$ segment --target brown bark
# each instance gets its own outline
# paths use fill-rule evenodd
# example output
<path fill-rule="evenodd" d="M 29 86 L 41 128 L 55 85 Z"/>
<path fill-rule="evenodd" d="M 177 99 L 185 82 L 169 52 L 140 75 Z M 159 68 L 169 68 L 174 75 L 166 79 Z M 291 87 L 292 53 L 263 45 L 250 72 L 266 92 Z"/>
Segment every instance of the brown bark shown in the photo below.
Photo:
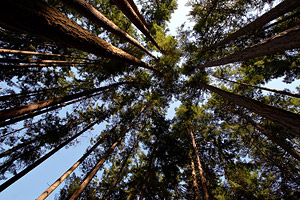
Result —
<path fill-rule="evenodd" d="M 124 84 L 132 83 L 130 82 L 118 82 L 120 83 L 115 83 L 110 85 L 98 88 L 88 90 L 70 95 L 63 97 L 46 100 L 35 103 L 30 104 L 6 110 L 0 111 L 0 121 L 4 121 L 8 119 L 14 118 L 22 115 L 28 113 L 45 108 L 56 105 L 85 96 L 91 95 L 91 94 L 115 87 Z"/>
<path fill-rule="evenodd" d="M 67 140 L 56 147 L 41 158 L 36 161 L 32 164 L 27 167 L 2 184 L 0 186 L 0 192 L 1 192 L 18 180 L 28 173 L 43 162 L 47 159 L 53 155 L 62 148 L 68 144 L 76 138 L 85 132 L 89 129 L 93 127 L 94 125 L 98 123 L 98 121 L 95 122 L 87 126 L 81 131 L 76 134 Z"/>
<path fill-rule="evenodd" d="M 148 24 L 143 16 L 142 16 L 133 0 L 127 0 L 130 5 L 136 14 L 144 25 L 146 28 L 148 25 Z"/>
<path fill-rule="evenodd" d="M 98 26 L 102 27 L 116 35 L 125 40 L 129 42 L 139 48 L 146 53 L 155 58 L 156 58 L 153 54 L 127 33 L 120 29 L 118 26 L 108 19 L 99 11 L 87 2 L 84 0 L 62 0 L 62 1 L 81 14 L 91 21 L 98 25 Z"/>
<path fill-rule="evenodd" d="M 137 120 L 138 118 L 145 109 L 147 107 L 145 106 L 144 105 L 139 114 L 131 123 L 120 135 L 120 136 L 112 145 L 106 152 L 102 158 L 94 167 L 88 174 L 85 179 L 73 194 L 70 198 L 69 200 L 75 200 L 83 191 L 87 186 L 92 179 L 106 160 L 111 154 L 114 151 L 115 147 L 119 145 L 127 133 Z"/>
<path fill-rule="evenodd" d="M 225 99 L 236 104 L 245 108 L 267 119 L 272 121 L 289 130 L 298 136 L 300 135 L 300 117 L 299 115 L 279 108 L 262 103 L 256 100 L 247 98 L 242 96 L 231 93 L 220 89 L 206 84 L 198 81 L 198 85 L 211 91 L 221 96 Z"/>
<path fill-rule="evenodd" d="M 64 55 L 58 54 L 46 53 L 30 51 L 17 50 L 9 49 L 0 49 L 0 54 L 15 54 L 30 55 L 47 56 L 60 57 L 64 58 L 79 59 L 83 60 L 96 61 L 96 60 L 86 58 L 70 56 L 71 55 Z"/>
<path fill-rule="evenodd" d="M 200 189 L 198 184 L 196 170 L 195 171 L 195 166 L 192 154 L 193 151 L 190 151 L 189 155 L 191 163 L 192 174 L 192 178 L 194 190 L 195 198 L 193 199 L 198 200 L 200 200 L 201 199 L 200 194 Z"/>
<path fill-rule="evenodd" d="M 159 45 L 157 43 L 147 28 L 139 18 L 132 8 L 127 0 L 111 0 L 126 16 L 146 37 L 163 53 L 163 51 Z"/>
<path fill-rule="evenodd" d="M 42 60 L 26 59 L 27 60 L 16 59 L 0 58 L 0 63 L 31 63 L 48 64 L 96 64 L 92 62 L 93 63 L 88 62 L 76 61 L 57 60 Z"/>
<path fill-rule="evenodd" d="M 190 134 L 194 151 L 195 151 L 196 158 L 198 166 L 198 168 L 200 176 L 201 183 L 203 191 L 203 197 L 205 200 L 209 200 L 210 199 L 209 192 L 207 184 L 207 182 L 202 165 L 199 155 L 199 153 L 196 143 L 193 131 L 191 130 L 190 129 Z"/>
<path fill-rule="evenodd" d="M 156 71 L 153 67 L 145 63 L 133 56 L 119 49 L 81 27 L 66 16 L 53 7 L 52 7 L 42 0 L 13 0 L 15 1 L 5 0 L 0 2 L 0 25 L 3 27 L 40 36 L 53 41 L 58 42 L 68 47 L 74 48 L 94 54 L 98 56 L 114 59 L 126 63 Z"/>
<path fill-rule="evenodd" d="M 202 65 L 194 66 L 197 68 L 203 68 L 216 66 L 223 65 L 236 62 L 244 61 L 258 57 L 266 55 L 269 55 L 282 52 L 286 50 L 289 50 L 300 47 L 300 26 L 296 26 L 292 28 L 282 32 L 255 45 L 246 49 L 227 56 L 218 60 L 208 62 Z"/>
<path fill-rule="evenodd" d="M 300 98 L 300 94 L 288 92 L 280 90 L 273 89 L 260 86 L 253 85 L 239 82 L 237 82 L 223 78 L 217 76 L 213 76 L 215 77 L 219 79 L 220 79 L 233 83 L 245 86 L 249 86 L 250 87 L 264 90 L 276 93 L 285 95 L 293 97 Z"/>
<path fill-rule="evenodd" d="M 212 48 L 214 49 L 218 47 L 222 46 L 230 42 L 243 35 L 245 35 L 261 27 L 262 27 L 269 22 L 295 9 L 300 6 L 300 1 L 298 0 L 285 0 L 278 4 L 278 5 L 255 20 L 237 31 L 231 34 L 227 37 L 213 46 Z"/>

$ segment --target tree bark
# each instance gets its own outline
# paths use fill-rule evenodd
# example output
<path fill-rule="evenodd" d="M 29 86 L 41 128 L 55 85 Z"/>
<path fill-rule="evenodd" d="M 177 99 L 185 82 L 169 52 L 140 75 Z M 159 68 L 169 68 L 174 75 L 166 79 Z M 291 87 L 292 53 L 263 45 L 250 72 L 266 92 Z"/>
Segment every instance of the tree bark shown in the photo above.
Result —
<path fill-rule="evenodd" d="M 69 200 L 75 200 L 83 191 L 87 186 L 92 179 L 100 168 L 111 154 L 114 151 L 115 147 L 119 145 L 127 133 L 137 120 L 138 118 L 142 113 L 145 110 L 146 106 L 145 107 L 144 105 L 139 114 L 123 132 L 122 132 L 120 136 L 112 145 L 106 152 L 102 158 L 94 167 L 86 177 L 85 179 L 73 194 L 70 198 Z"/>
<path fill-rule="evenodd" d="M 62 0 L 62 1 L 81 14 L 91 21 L 116 35 L 125 40 L 129 42 L 139 48 L 146 53 L 155 58 L 156 58 L 153 54 L 127 33 L 120 29 L 118 26 L 108 19 L 99 11 L 94 7 L 84 0 Z"/>
<path fill-rule="evenodd" d="M 133 0 L 127 0 L 130 5 L 136 14 L 144 25 L 146 28 L 148 25 L 148 24 L 143 16 L 142 16 Z"/>
<path fill-rule="evenodd" d="M 124 84 L 133 83 L 131 82 L 118 82 L 120 83 L 115 83 L 110 85 L 98 88 L 88 90 L 70 95 L 63 97 L 46 100 L 35 103 L 30 104 L 23 106 L 6 110 L 0 111 L 0 121 L 4 121 L 8 119 L 14 118 L 22 115 L 28 113 L 45 108 L 56 105 L 85 96 L 91 95 L 91 94 L 105 90 L 114 87 Z"/>
<path fill-rule="evenodd" d="M 43 162 L 47 159 L 53 155 L 62 148 L 68 144 L 76 138 L 85 132 L 89 129 L 93 127 L 94 125 L 98 123 L 98 121 L 95 122 L 87 126 L 81 131 L 76 134 L 67 140 L 56 147 L 41 158 L 36 161 L 32 164 L 27 167 L 20 172 L 18 173 L 8 180 L 1 185 L 0 186 L 0 192 L 1 192 L 18 180 L 28 173 Z"/>
<path fill-rule="evenodd" d="M 157 43 L 147 28 L 139 18 L 136 13 L 135 13 L 133 8 L 132 8 L 127 0 L 111 0 L 126 16 L 146 37 L 163 53 L 163 51 L 159 45 Z"/>
<path fill-rule="evenodd" d="M 221 96 L 225 99 L 238 105 L 248 109 L 249 110 L 260 115 L 265 118 L 272 121 L 289 130 L 298 136 L 300 136 L 300 117 L 299 115 L 279 108 L 262 103 L 256 100 L 247 98 L 242 96 L 231 93 L 220 89 L 206 84 L 198 81 L 198 85 L 211 91 Z"/>
<path fill-rule="evenodd" d="M 253 85 L 239 82 L 237 82 L 223 78 L 217 76 L 213 76 L 215 77 L 219 79 L 220 79 L 233 83 L 245 86 L 248 86 L 253 88 L 260 89 L 276 93 L 285 95 L 293 97 L 300 98 L 300 94 L 288 92 L 280 90 L 273 89 L 260 86 Z"/>
<path fill-rule="evenodd" d="M 201 183 L 203 191 L 203 198 L 206 200 L 210 200 L 209 190 L 208 189 L 207 182 L 202 165 L 199 155 L 199 153 L 196 143 L 193 131 L 191 130 L 190 129 L 190 134 L 194 151 L 195 151 L 197 163 L 198 164 L 198 168 L 200 176 Z"/>
<path fill-rule="evenodd" d="M 202 65 L 194 66 L 197 68 L 203 68 L 216 66 L 223 65 L 236 62 L 245 61 L 254 58 L 266 55 L 269 55 L 282 52 L 286 50 L 289 50 L 300 47 L 300 27 L 299 25 L 292 28 L 282 32 L 255 45 L 246 49 L 227 56 L 218 60 L 208 62 Z"/>
<path fill-rule="evenodd" d="M 92 62 L 75 61 L 58 60 L 41 60 L 27 59 L 23 60 L 19 59 L 14 59 L 0 58 L 0 63 L 30 63 L 47 64 L 96 64 Z"/>
<path fill-rule="evenodd" d="M 201 199 L 200 194 L 200 189 L 198 183 L 197 176 L 195 168 L 195 166 L 192 153 L 194 151 L 190 151 L 189 155 L 191 163 L 192 174 L 192 178 L 194 190 L 195 198 L 193 199 L 198 200 L 200 200 Z"/>
<path fill-rule="evenodd" d="M 48 40 L 52 40 L 60 43 L 67 47 L 74 48 L 94 54 L 98 56 L 117 60 L 126 63 L 156 71 L 153 67 L 145 63 L 133 56 L 119 49 L 84 29 L 53 7 L 52 7 L 42 0 L 4 0 L 0 2 L 0 26 L 17 31 L 26 32 L 46 38 Z"/>
<path fill-rule="evenodd" d="M 300 1 L 298 0 L 285 0 L 278 4 L 278 5 L 255 20 L 237 31 L 231 34 L 227 37 L 221 41 L 212 46 L 213 49 L 224 45 L 230 42 L 243 35 L 245 35 L 261 27 L 262 27 L 269 22 L 295 9 L 300 6 Z"/>

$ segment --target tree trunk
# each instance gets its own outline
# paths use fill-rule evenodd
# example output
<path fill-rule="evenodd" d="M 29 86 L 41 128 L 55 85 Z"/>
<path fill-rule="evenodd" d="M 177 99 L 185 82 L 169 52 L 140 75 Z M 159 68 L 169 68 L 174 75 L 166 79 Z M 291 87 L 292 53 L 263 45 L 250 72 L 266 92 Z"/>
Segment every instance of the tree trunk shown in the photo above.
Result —
<path fill-rule="evenodd" d="M 91 21 L 116 35 L 125 40 L 129 42 L 139 48 L 146 53 L 155 58 L 157 58 L 155 56 L 131 36 L 119 28 L 118 26 L 108 19 L 99 11 L 87 2 L 84 0 L 62 0 L 62 1 L 81 14 Z"/>
<path fill-rule="evenodd" d="M 220 59 L 215 61 L 211 61 L 201 65 L 195 66 L 197 68 L 203 68 L 216 66 L 223 65 L 236 62 L 244 61 L 258 57 L 266 55 L 269 55 L 282 52 L 286 50 L 291 50 L 295 48 L 299 48 L 300 46 L 300 26 L 296 26 L 292 28 L 282 32 L 255 45 L 246 49 L 232 54 Z"/>
<path fill-rule="evenodd" d="M 146 28 L 148 25 L 148 24 L 145 19 L 141 14 L 138 9 L 133 0 L 127 0 L 130 5 L 138 17 Z"/>
<path fill-rule="evenodd" d="M 27 63 L 44 64 L 96 64 L 92 62 L 73 61 L 57 60 L 38 60 L 28 59 L 24 60 L 18 59 L 14 59 L 0 58 L 0 63 Z"/>
<path fill-rule="evenodd" d="M 220 79 L 233 83 L 245 86 L 248 86 L 253 88 L 260 89 L 276 93 L 285 95 L 293 97 L 300 98 L 300 94 L 288 92 L 280 90 L 273 89 L 260 86 L 252 85 L 244 83 L 238 82 L 237 82 L 223 78 L 217 76 L 213 76 L 215 77 L 219 79 Z"/>
<path fill-rule="evenodd" d="M 221 96 L 225 99 L 238 105 L 248 109 L 249 110 L 260 115 L 265 118 L 272 121 L 289 130 L 298 136 L 300 136 L 300 117 L 299 115 L 279 108 L 262 103 L 256 100 L 247 98 L 242 96 L 231 93 L 220 89 L 206 84 L 198 81 L 198 85 L 211 91 Z"/>
<path fill-rule="evenodd" d="M 131 123 L 121 134 L 120 136 L 112 145 L 106 152 L 102 158 L 94 167 L 86 177 L 85 179 L 73 194 L 70 198 L 69 200 L 75 200 L 83 191 L 87 186 L 92 179 L 106 160 L 111 154 L 114 151 L 115 147 L 119 145 L 127 133 L 137 120 L 138 118 L 142 113 L 145 110 L 146 106 L 145 107 L 144 105 L 139 114 Z"/>
<path fill-rule="evenodd" d="M 190 134 L 194 151 L 195 151 L 196 158 L 198 166 L 198 168 L 200 176 L 201 183 L 203 191 L 203 198 L 206 200 L 210 200 L 209 192 L 207 184 L 207 182 L 202 165 L 199 155 L 198 149 L 196 143 L 193 131 L 191 130 L 190 129 Z"/>
<path fill-rule="evenodd" d="M 243 35 L 245 35 L 262 27 L 269 22 L 295 9 L 300 6 L 300 1 L 298 0 L 285 0 L 272 9 L 264 14 L 260 17 L 259 17 L 255 20 L 237 31 L 231 34 L 227 37 L 221 41 L 212 46 L 213 49 L 224 45 L 230 42 Z"/>
<path fill-rule="evenodd" d="M 56 147 L 41 158 L 36 161 L 32 164 L 27 167 L 20 172 L 18 173 L 8 180 L 1 185 L 0 186 L 0 192 L 1 192 L 18 180 L 28 173 L 43 162 L 47 159 L 53 155 L 62 148 L 68 144 L 76 138 L 85 132 L 89 129 L 93 127 L 94 125 L 98 123 L 98 121 L 95 122 L 87 126 L 81 131 L 76 134 L 67 140 Z"/>
<path fill-rule="evenodd" d="M 88 90 L 70 95 L 63 97 L 46 100 L 35 103 L 30 104 L 23 106 L 6 110 L 0 111 L 0 121 L 4 121 L 8 119 L 14 118 L 22 115 L 28 113 L 45 108 L 56 105 L 85 96 L 108 89 L 124 84 L 128 84 L 133 82 L 118 82 L 120 83 L 115 83 L 110 85 L 98 88 Z"/>
<path fill-rule="evenodd" d="M 201 199 L 200 194 L 200 189 L 198 183 L 197 176 L 195 168 L 195 166 L 192 153 L 194 151 L 190 151 L 189 155 L 191 163 L 192 175 L 193 186 L 194 190 L 195 198 L 193 199 L 198 200 L 200 200 Z"/>
<path fill-rule="evenodd" d="M 0 49 L 0 54 L 14 54 L 29 55 L 46 56 L 60 57 L 65 58 L 78 59 L 82 60 L 97 61 L 95 60 L 86 58 L 76 57 L 68 55 L 54 54 L 50 53 L 46 53 L 30 51 L 17 50 L 9 49 Z"/>
<path fill-rule="evenodd" d="M 4 0 L 0 2 L 0 26 L 17 31 L 26 32 L 46 38 L 62 44 L 67 47 L 75 48 L 84 51 L 95 54 L 95 55 L 112 59 L 137 66 L 139 66 L 156 71 L 153 67 L 145 63 L 133 56 L 119 49 L 81 27 L 66 16 L 53 7 L 52 7 L 42 0 Z"/>
<path fill-rule="evenodd" d="M 146 37 L 163 53 L 163 51 L 159 45 L 157 43 L 147 28 L 139 18 L 130 5 L 127 0 L 111 0 L 126 16 Z"/>

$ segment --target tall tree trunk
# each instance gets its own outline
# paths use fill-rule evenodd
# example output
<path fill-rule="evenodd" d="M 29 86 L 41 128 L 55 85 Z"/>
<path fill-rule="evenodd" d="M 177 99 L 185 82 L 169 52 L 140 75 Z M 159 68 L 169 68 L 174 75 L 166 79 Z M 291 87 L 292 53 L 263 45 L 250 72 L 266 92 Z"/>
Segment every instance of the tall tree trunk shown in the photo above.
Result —
<path fill-rule="evenodd" d="M 60 57 L 65 58 L 78 59 L 82 60 L 97 61 L 95 60 L 86 58 L 70 56 L 71 55 L 65 55 L 49 53 L 36 52 L 32 51 L 15 50 L 11 49 L 0 49 L 0 54 L 13 54 L 30 55 L 45 56 Z"/>
<path fill-rule="evenodd" d="M 232 54 L 220 59 L 215 61 L 211 61 L 201 65 L 195 66 L 197 68 L 203 68 L 216 66 L 223 65 L 236 62 L 245 61 L 254 58 L 266 55 L 270 55 L 275 53 L 279 53 L 285 51 L 285 50 L 289 50 L 300 47 L 300 27 L 299 25 L 292 28 L 282 32 L 255 45 L 246 49 Z"/>
<path fill-rule="evenodd" d="M 67 47 L 75 48 L 84 51 L 95 54 L 97 56 L 109 58 L 137 66 L 139 66 L 156 71 L 153 67 L 145 63 L 133 56 L 119 49 L 81 27 L 66 16 L 53 7 L 52 7 L 42 0 L 4 0 L 0 2 L 0 26 L 18 31 L 31 33 L 62 44 Z"/>
<path fill-rule="evenodd" d="M 127 0 L 111 0 L 126 16 L 146 37 L 163 53 L 163 51 L 159 45 L 157 43 L 147 28 L 139 18 L 130 5 Z"/>
<path fill-rule="evenodd" d="M 221 96 L 225 99 L 238 105 L 248 109 L 249 110 L 260 115 L 265 118 L 272 121 L 289 130 L 298 136 L 300 136 L 300 117 L 299 115 L 279 108 L 262 103 L 256 100 L 247 98 L 242 96 L 231 93 L 220 89 L 206 84 L 198 81 L 198 85 L 211 91 Z"/>
<path fill-rule="evenodd" d="M 136 14 L 144 25 L 146 28 L 148 25 L 148 24 L 145 19 L 139 11 L 136 5 L 133 0 L 127 0 L 130 5 Z"/>
<path fill-rule="evenodd" d="M 1 185 L 0 186 L 0 192 L 1 192 L 18 180 L 28 173 L 43 162 L 53 155 L 58 151 L 68 144 L 76 138 L 78 137 L 89 129 L 93 127 L 96 124 L 100 122 L 96 121 L 95 122 L 85 127 L 84 129 L 73 136 L 56 147 L 41 158 L 36 161 L 32 164 L 27 167 L 20 172 L 18 173 L 8 180 Z"/>
<path fill-rule="evenodd" d="M 213 49 L 222 46 L 232 41 L 241 36 L 245 35 L 262 27 L 269 22 L 295 9 L 300 6 L 300 1 L 298 0 L 285 0 L 278 4 L 278 5 L 255 20 L 237 31 L 231 34 L 227 37 L 221 41 L 212 46 Z"/>
<path fill-rule="evenodd" d="M 92 179 L 106 160 L 111 154 L 114 151 L 115 147 L 119 145 L 125 136 L 126 134 L 135 123 L 144 110 L 145 110 L 146 106 L 145 107 L 144 105 L 139 114 L 131 123 L 121 134 L 120 136 L 112 145 L 106 152 L 102 158 L 94 167 L 86 177 L 85 179 L 73 194 L 70 198 L 69 200 L 75 200 L 83 191 L 87 186 Z"/>
<path fill-rule="evenodd" d="M 118 82 L 120 83 L 115 83 L 110 85 L 98 88 L 88 90 L 70 95 L 63 97 L 46 100 L 19 107 L 6 110 L 0 111 L 0 121 L 4 121 L 8 119 L 17 117 L 22 115 L 28 113 L 45 108 L 56 105 L 85 96 L 91 95 L 91 94 L 115 87 L 124 84 L 128 84 L 133 82 Z"/>
<path fill-rule="evenodd" d="M 276 93 L 286 95 L 293 97 L 300 98 L 300 94 L 288 92 L 280 90 L 273 89 L 260 86 L 252 85 L 244 83 L 238 82 L 237 82 L 223 78 L 222 77 L 214 76 L 215 77 L 219 79 L 220 79 L 233 83 L 245 86 L 248 86 L 253 88 L 260 89 Z"/>
<path fill-rule="evenodd" d="M 156 58 L 153 54 L 127 33 L 120 29 L 118 26 L 108 19 L 99 11 L 87 2 L 84 0 L 62 0 L 63 2 L 67 4 L 76 11 L 83 15 L 84 16 L 91 21 L 116 35 L 125 40 L 129 42 L 139 48 L 146 53 L 155 58 Z"/>
<path fill-rule="evenodd" d="M 27 60 L 16 59 L 0 58 L 0 63 L 27 63 L 44 64 L 96 64 L 92 62 L 75 61 L 56 60 L 41 60 L 25 59 Z"/>
<path fill-rule="evenodd" d="M 200 194 L 200 189 L 198 183 L 197 176 L 195 168 L 195 166 L 192 153 L 194 151 L 190 151 L 189 155 L 191 163 L 192 175 L 192 179 L 194 191 L 195 197 L 194 199 L 196 200 L 200 200 L 201 199 Z"/>
<path fill-rule="evenodd" d="M 199 153 L 196 143 L 193 131 L 191 130 L 190 129 L 190 134 L 194 151 L 195 151 L 196 158 L 198 166 L 198 168 L 200 176 L 201 183 L 203 191 L 203 198 L 206 200 L 210 200 L 209 192 L 207 184 L 207 182 L 202 165 L 199 155 Z"/>

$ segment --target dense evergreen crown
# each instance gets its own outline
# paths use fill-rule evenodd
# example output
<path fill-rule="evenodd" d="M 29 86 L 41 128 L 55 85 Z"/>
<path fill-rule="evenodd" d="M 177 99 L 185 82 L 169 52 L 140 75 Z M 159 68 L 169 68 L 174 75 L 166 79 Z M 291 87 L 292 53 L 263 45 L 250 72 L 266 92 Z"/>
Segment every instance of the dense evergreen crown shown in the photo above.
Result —
<path fill-rule="evenodd" d="M 168 23 L 178 6 L 177 0 L 1 0 L 0 7 L 0 138 L 1 142 L 0 193 L 5 190 L 60 150 L 72 146 L 77 147 L 83 137 L 91 136 L 89 146 L 61 177 L 54 177 L 55 183 L 35 188 L 40 194 L 37 199 L 44 199 L 64 182 L 54 193 L 56 199 L 182 199 L 190 200 L 274 199 L 300 199 L 300 88 L 295 92 L 269 88 L 264 85 L 275 79 L 282 78 L 285 83 L 291 83 L 300 78 L 300 0 L 189 0 L 187 5 L 192 7 L 188 17 L 191 23 L 183 24 L 178 28 L 176 36 L 170 35 Z M 177 108 L 174 117 L 168 114 L 169 106 Z"/>

